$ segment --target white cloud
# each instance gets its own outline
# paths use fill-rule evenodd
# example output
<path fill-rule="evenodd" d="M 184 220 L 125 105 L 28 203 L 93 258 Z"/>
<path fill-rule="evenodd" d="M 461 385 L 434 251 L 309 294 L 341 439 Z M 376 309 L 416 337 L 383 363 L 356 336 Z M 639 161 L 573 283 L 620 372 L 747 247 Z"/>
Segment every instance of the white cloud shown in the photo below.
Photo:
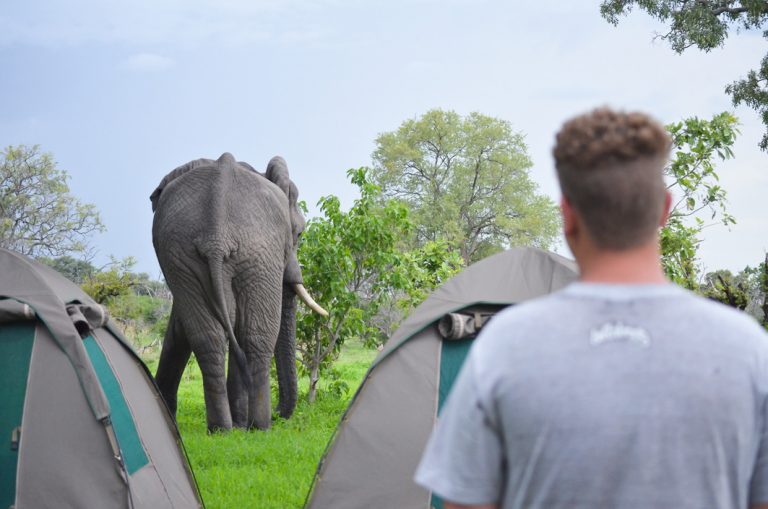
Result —
<path fill-rule="evenodd" d="M 121 68 L 135 72 L 153 72 L 162 71 L 171 68 L 175 62 L 170 58 L 155 54 L 148 53 L 134 54 L 121 63 Z"/>

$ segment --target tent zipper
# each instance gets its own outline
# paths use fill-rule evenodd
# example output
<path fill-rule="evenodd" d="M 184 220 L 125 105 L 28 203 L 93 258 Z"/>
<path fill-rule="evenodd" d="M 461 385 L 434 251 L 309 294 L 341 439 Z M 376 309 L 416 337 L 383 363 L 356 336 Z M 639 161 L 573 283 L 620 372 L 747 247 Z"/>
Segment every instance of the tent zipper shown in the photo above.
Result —
<path fill-rule="evenodd" d="M 105 428 L 110 446 L 113 452 L 113 455 L 118 465 L 119 472 L 127 488 L 128 509 L 133 509 L 134 507 L 130 485 L 129 476 L 125 464 L 110 417 L 108 416 L 101 420 L 101 421 Z"/>

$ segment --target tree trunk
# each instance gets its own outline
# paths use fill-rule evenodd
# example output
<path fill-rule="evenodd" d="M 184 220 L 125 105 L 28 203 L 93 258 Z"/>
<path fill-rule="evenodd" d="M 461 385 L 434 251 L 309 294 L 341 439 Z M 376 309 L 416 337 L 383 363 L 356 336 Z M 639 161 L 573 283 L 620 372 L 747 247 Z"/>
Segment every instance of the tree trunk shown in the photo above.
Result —
<path fill-rule="evenodd" d="M 316 399 L 317 386 L 319 379 L 319 363 L 313 362 L 312 367 L 310 373 L 310 381 L 309 386 L 308 401 L 311 405 Z"/>
<path fill-rule="evenodd" d="M 731 285 L 725 281 L 722 275 L 718 274 L 718 279 L 722 286 L 723 291 L 727 300 L 726 304 L 732 307 L 739 309 L 744 309 L 739 306 L 737 302 L 735 297 L 731 291 Z"/>

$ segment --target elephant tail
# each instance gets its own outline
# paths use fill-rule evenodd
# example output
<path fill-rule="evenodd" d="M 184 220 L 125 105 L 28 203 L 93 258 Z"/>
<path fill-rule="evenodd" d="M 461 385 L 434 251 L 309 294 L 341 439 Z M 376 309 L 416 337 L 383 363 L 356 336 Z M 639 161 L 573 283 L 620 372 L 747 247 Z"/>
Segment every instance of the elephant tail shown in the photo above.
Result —
<path fill-rule="evenodd" d="M 249 372 L 247 366 L 247 359 L 242 349 L 236 339 L 227 308 L 224 289 L 223 272 L 223 264 L 221 256 L 213 255 L 208 257 L 209 266 L 214 300 L 214 308 L 219 316 L 219 320 L 224 329 L 228 338 L 230 357 L 230 363 L 233 357 L 240 375 L 240 379 L 246 390 L 250 390 L 251 382 Z"/>

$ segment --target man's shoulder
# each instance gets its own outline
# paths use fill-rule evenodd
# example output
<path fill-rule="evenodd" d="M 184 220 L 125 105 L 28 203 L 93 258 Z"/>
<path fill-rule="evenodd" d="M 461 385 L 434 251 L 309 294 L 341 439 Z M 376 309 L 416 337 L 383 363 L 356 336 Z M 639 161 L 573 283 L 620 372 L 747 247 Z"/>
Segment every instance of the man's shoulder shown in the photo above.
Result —
<path fill-rule="evenodd" d="M 685 300 L 681 309 L 681 318 L 690 321 L 695 321 L 697 328 L 709 327 L 727 332 L 731 335 L 739 336 L 744 341 L 751 339 L 758 341 L 760 346 L 768 350 L 768 332 L 760 325 L 756 319 L 745 312 L 724 304 L 701 296 L 685 290 Z"/>
<path fill-rule="evenodd" d="M 744 312 L 672 285 L 658 291 L 641 293 L 636 298 L 631 295 L 623 295 L 615 292 L 602 298 L 596 293 L 585 292 L 576 284 L 556 292 L 511 306 L 498 313 L 487 326 L 485 342 L 492 343 L 496 340 L 509 340 L 510 336 L 517 336 L 511 332 L 536 330 L 544 332 L 560 328 L 557 323 L 564 320 L 589 319 L 590 314 L 606 302 L 634 302 L 645 301 L 651 307 L 643 307 L 645 315 L 641 318 L 653 321 L 658 319 L 653 310 L 663 310 L 666 319 L 673 319 L 684 325 L 700 330 L 709 328 L 726 333 L 730 336 L 755 339 L 761 348 L 768 348 L 768 332 L 752 317 Z"/>

